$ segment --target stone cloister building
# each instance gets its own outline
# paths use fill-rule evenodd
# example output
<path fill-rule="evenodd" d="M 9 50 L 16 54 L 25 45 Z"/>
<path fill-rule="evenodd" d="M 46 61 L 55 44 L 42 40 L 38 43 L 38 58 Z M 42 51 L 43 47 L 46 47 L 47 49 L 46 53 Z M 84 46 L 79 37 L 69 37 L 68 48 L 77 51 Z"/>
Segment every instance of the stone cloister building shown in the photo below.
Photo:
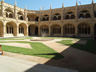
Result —
<path fill-rule="evenodd" d="M 96 36 L 96 5 L 92 0 L 92 4 L 84 5 L 78 5 L 78 3 L 76 3 L 76 6 L 70 7 L 64 7 L 64 5 L 62 5 L 62 8 L 60 8 L 52 9 L 51 6 L 49 10 L 44 10 L 36 11 L 32 10 L 22 9 L 16 6 L 16 4 L 13 6 L 9 4 L 6 3 L 2 0 L 0 3 L 0 37 L 8 37 L 31 36 L 62 36 L 80 37 L 92 37 Z"/>

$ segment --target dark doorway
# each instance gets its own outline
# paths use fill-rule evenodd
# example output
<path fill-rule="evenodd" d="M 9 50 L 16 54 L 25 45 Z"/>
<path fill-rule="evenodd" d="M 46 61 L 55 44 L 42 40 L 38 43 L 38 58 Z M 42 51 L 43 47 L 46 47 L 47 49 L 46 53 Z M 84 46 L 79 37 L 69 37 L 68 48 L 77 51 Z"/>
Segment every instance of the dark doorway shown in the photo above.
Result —
<path fill-rule="evenodd" d="M 95 23 L 94 30 L 94 38 L 96 41 L 96 25 Z"/>
<path fill-rule="evenodd" d="M 37 36 L 38 34 L 38 27 L 33 25 L 31 25 L 28 27 L 29 35 L 30 36 Z"/>

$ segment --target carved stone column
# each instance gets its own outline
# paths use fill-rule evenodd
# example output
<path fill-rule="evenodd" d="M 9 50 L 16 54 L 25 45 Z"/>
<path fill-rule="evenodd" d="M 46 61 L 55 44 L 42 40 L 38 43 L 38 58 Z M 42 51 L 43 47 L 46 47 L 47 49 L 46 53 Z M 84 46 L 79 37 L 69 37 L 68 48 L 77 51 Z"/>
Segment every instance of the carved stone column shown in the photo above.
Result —
<path fill-rule="evenodd" d="M 51 36 L 51 26 L 49 24 L 49 36 Z"/>

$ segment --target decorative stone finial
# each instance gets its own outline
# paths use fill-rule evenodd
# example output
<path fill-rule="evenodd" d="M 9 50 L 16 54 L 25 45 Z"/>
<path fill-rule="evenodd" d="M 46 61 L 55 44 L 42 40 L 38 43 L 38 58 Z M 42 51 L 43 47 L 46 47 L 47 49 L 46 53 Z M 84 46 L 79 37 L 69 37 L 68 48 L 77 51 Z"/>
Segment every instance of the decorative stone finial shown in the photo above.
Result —
<path fill-rule="evenodd" d="M 76 6 L 78 6 L 78 1 L 76 0 Z"/>
<path fill-rule="evenodd" d="M 52 4 L 50 4 L 50 9 L 52 9 Z"/>
<path fill-rule="evenodd" d="M 94 4 L 94 0 L 92 0 L 92 4 Z"/>
<path fill-rule="evenodd" d="M 62 8 L 64 8 L 64 3 L 62 3 Z"/>
<path fill-rule="evenodd" d="M 42 10 L 42 7 L 40 7 L 40 10 Z"/>
<path fill-rule="evenodd" d="M 15 0 L 14 4 L 16 7 L 17 3 L 16 0 Z"/>
<path fill-rule="evenodd" d="M 27 8 L 27 6 L 25 6 L 25 11 Z"/>

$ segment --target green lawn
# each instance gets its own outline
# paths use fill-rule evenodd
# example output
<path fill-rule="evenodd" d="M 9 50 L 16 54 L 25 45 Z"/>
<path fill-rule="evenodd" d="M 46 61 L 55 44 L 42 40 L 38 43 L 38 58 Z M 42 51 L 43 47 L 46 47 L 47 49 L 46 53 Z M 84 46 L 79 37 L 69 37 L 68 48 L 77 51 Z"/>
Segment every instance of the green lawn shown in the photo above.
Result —
<path fill-rule="evenodd" d="M 72 40 L 63 40 L 56 43 L 59 43 L 69 46 L 73 45 Z"/>
<path fill-rule="evenodd" d="M 50 58 L 51 59 L 52 58 L 56 59 L 60 59 L 64 57 L 62 55 L 58 53 L 54 50 L 41 43 L 37 42 L 30 42 L 20 41 L 16 41 L 16 43 L 29 43 L 32 47 L 32 49 L 22 48 L 20 47 L 8 46 L 3 45 L 2 48 L 3 50 L 7 52 L 18 53 L 26 55 L 39 56 L 39 57 Z"/>
<path fill-rule="evenodd" d="M 86 41 L 88 42 L 84 45 L 85 44 L 73 43 L 72 44 L 72 40 L 64 40 L 57 43 L 59 43 L 70 46 L 74 48 L 78 49 L 89 52 L 95 54 L 96 54 L 96 40 L 90 40 L 92 39 Z"/>

